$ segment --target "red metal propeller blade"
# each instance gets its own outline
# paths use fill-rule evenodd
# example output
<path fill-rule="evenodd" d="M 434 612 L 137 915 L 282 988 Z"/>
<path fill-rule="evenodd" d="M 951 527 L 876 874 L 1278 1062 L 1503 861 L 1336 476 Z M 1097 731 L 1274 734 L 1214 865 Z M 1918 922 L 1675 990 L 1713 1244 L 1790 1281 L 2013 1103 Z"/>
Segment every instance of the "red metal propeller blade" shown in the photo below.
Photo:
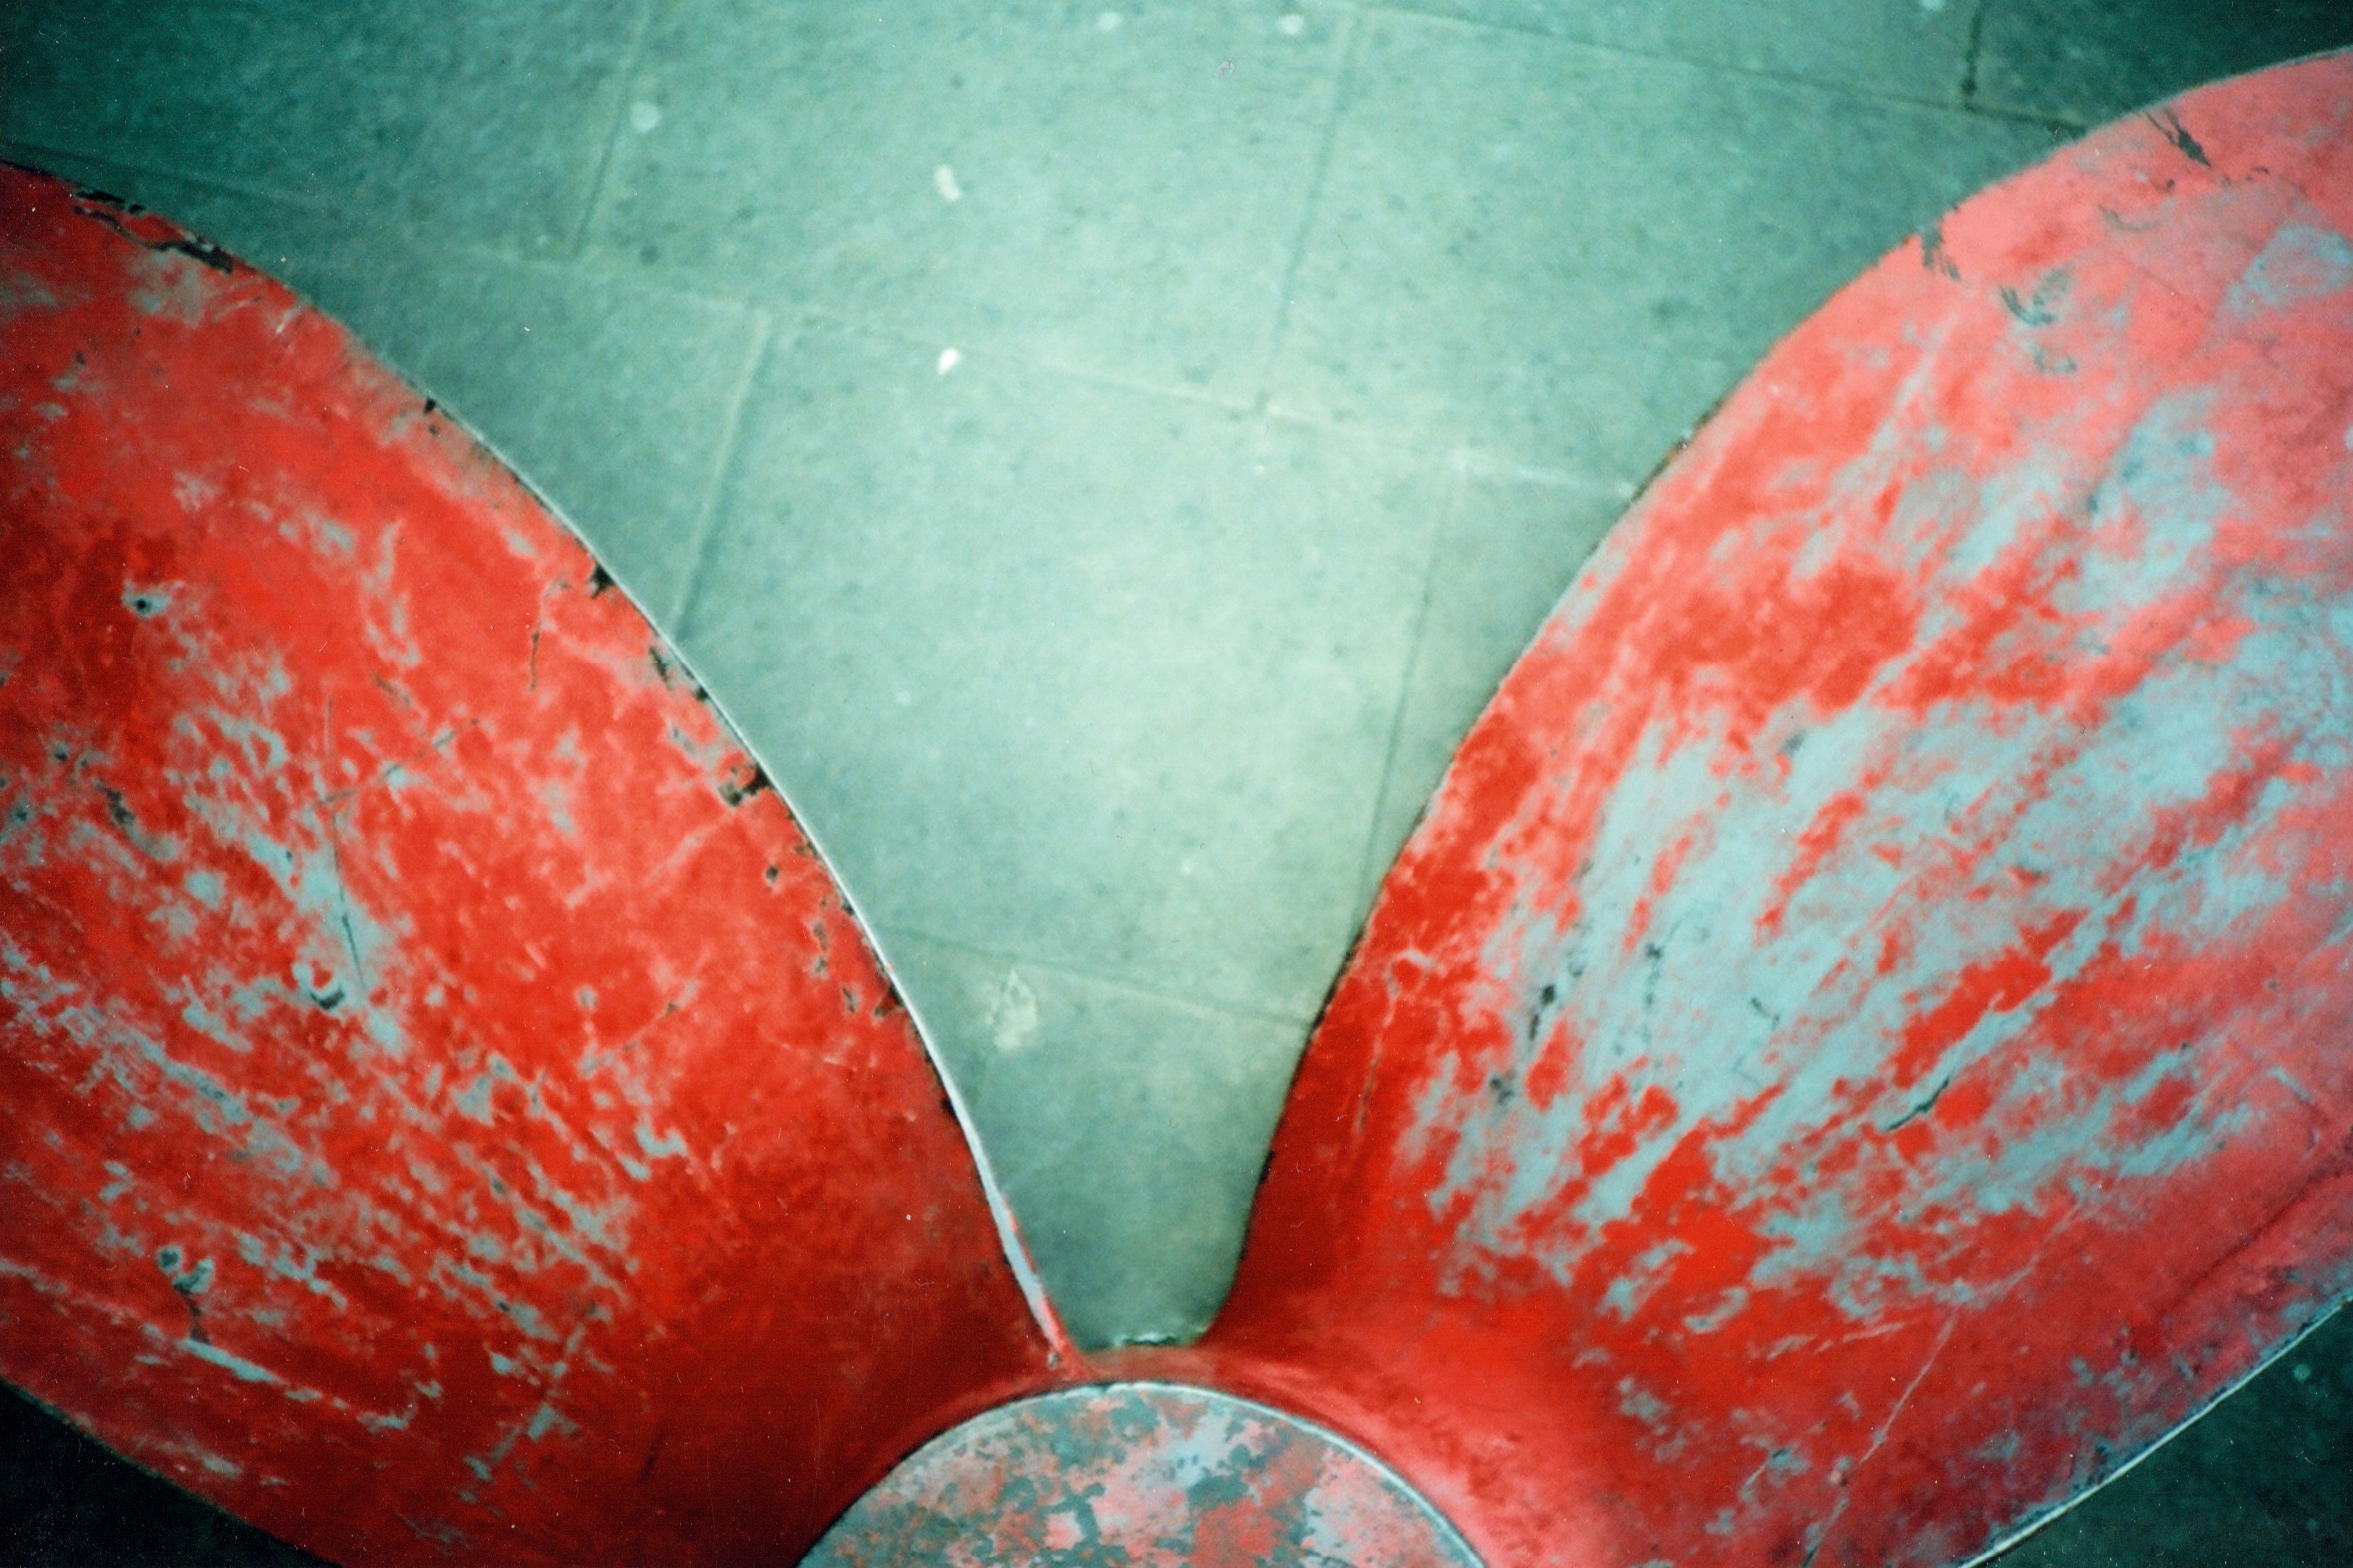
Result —
<path fill-rule="evenodd" d="M 2353 1291 L 2353 57 L 2338 55 L 2224 83 L 2102 132 L 1971 202 L 1841 293 L 1770 354 L 1606 542 L 1472 732 L 1395 870 L 1303 1061 L 1232 1297 L 1190 1373 L 1328 1423 L 1397 1465 L 1494 1564 L 1944 1564 L 1973 1557 L 2098 1483 L 2227 1390 Z"/>
<path fill-rule="evenodd" d="M 154 1467 L 289 1537 L 340 1556 L 705 1561 L 798 1551 L 894 1458 L 944 1430 L 841 1520 L 828 1562 L 957 1550 L 1245 1558 L 1320 1542 L 1399 1563 L 1460 1559 L 1417 1486 L 1490 1563 L 1947 1563 L 1977 1555 L 2129 1462 L 2353 1291 L 2353 60 L 2341 56 L 2209 89 L 1988 193 L 1842 293 L 1775 352 L 1615 532 L 1482 721 L 1389 882 L 1302 1066 L 1232 1301 L 1201 1347 L 1076 1360 L 1062 1348 L 916 1039 L 813 850 L 659 640 L 513 480 L 282 290 L 158 223 L 12 174 L 0 252 L 0 481 L 17 571 L 0 593 L 4 1025 L 0 1372 Z"/>
<path fill-rule="evenodd" d="M 1050 1318 L 1006 1260 L 988 1194 L 925 1050 L 823 863 L 716 710 L 575 538 L 494 460 L 283 288 L 163 222 L 22 171 L 0 168 L 0 1373 L 132 1458 L 289 1540 L 343 1561 L 789 1562 L 895 1458 L 954 1421 L 1051 1382 Z"/>

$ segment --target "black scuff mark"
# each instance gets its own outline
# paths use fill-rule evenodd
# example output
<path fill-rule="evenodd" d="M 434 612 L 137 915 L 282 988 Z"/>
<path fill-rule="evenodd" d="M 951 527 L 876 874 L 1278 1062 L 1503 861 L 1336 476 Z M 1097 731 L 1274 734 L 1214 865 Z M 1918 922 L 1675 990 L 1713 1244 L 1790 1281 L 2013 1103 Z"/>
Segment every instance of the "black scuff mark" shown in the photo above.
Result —
<path fill-rule="evenodd" d="M 1923 266 L 1926 269 L 1939 274 L 1953 282 L 1960 279 L 1959 268 L 1945 247 L 1940 221 L 1928 224 L 1920 233 Z"/>
<path fill-rule="evenodd" d="M 1948 1073 L 1934 1088 L 1925 1099 L 1917 1102 L 1893 1122 L 1882 1129 L 1883 1132 L 1893 1132 L 1933 1110 L 1935 1107 L 1952 1082 L 1953 1075 Z"/>
<path fill-rule="evenodd" d="M 340 857 L 332 814 L 329 814 L 329 833 L 326 837 L 338 907 L 338 924 L 359 984 L 359 994 L 364 997 L 372 987 L 353 924 L 349 892 L 340 865 Z"/>
<path fill-rule="evenodd" d="M 1998 289 L 1999 297 L 2006 310 L 2015 319 L 2023 324 L 2031 326 L 2045 326 L 2055 322 L 2058 319 L 2040 288 L 2031 298 L 2021 295 L 2016 289 L 2004 285 Z"/>
<path fill-rule="evenodd" d="M 764 791 L 772 790 L 773 784 L 762 766 L 755 763 L 750 766 L 748 773 L 721 780 L 717 787 L 721 799 L 731 808 L 740 807 L 746 801 Z"/>
<path fill-rule="evenodd" d="M 599 596 L 616 585 L 615 581 L 601 563 L 594 563 L 587 583 L 587 594 L 592 598 Z"/>
<path fill-rule="evenodd" d="M 1656 1011 L 1658 988 L 1662 969 L 1663 947 L 1659 941 L 1647 941 L 1642 944 L 1641 956 L 1645 963 L 1642 1010 L 1646 1017 Z"/>
<path fill-rule="evenodd" d="M 138 832 L 136 818 L 129 809 L 121 792 L 110 786 L 100 786 L 101 795 L 105 800 L 110 819 L 127 836 L 135 837 Z"/>
<path fill-rule="evenodd" d="M 149 248 L 157 251 L 167 251 L 185 255 L 205 266 L 224 275 L 234 274 L 237 264 L 235 258 L 220 247 L 189 237 L 181 237 L 166 241 L 150 243 Z"/>
<path fill-rule="evenodd" d="M 163 238 L 149 238 L 135 232 L 122 219 L 142 215 L 145 209 L 100 192 L 77 192 L 77 210 L 151 252 L 182 254 L 225 276 L 236 272 L 236 258 L 220 247 L 184 235 Z"/>
<path fill-rule="evenodd" d="M 199 1259 L 190 1266 L 179 1247 L 167 1244 L 157 1250 L 154 1261 L 185 1307 L 191 1320 L 187 1338 L 195 1343 L 209 1345 L 211 1342 L 202 1320 L 199 1296 L 209 1285 L 216 1270 L 211 1258 Z"/>
<path fill-rule="evenodd" d="M 641 1486 L 648 1481 L 662 1450 L 667 1436 L 667 1425 L 657 1428 L 645 1458 L 638 1473 L 637 1480 Z"/>
<path fill-rule="evenodd" d="M 2192 162 L 2203 167 L 2211 168 L 2211 163 L 2202 146 L 2191 134 L 2175 111 L 2169 108 L 2159 111 L 2149 111 L 2146 117 L 2173 145 Z"/>
<path fill-rule="evenodd" d="M 142 213 L 146 210 L 136 204 L 105 190 L 92 186 L 76 186 L 71 195 L 77 204 L 95 204 L 133 216 Z M 25 168 L 29 166 L 10 163 L 9 167 Z"/>
<path fill-rule="evenodd" d="M 1979 74 L 1985 15 L 1988 5 L 1981 0 L 1971 17 L 1967 39 L 1960 97 L 1964 107 L 1973 107 L 1979 89 Z M 1810 1565 L 1812 1560 L 1810 1553 L 1807 1561 Z"/>
<path fill-rule="evenodd" d="M 170 858 L 172 850 L 169 841 L 157 839 L 143 829 L 128 805 L 121 792 L 111 786 L 101 784 L 97 786 L 105 805 L 108 817 L 117 830 L 136 848 L 152 859 L 163 860 Z"/>

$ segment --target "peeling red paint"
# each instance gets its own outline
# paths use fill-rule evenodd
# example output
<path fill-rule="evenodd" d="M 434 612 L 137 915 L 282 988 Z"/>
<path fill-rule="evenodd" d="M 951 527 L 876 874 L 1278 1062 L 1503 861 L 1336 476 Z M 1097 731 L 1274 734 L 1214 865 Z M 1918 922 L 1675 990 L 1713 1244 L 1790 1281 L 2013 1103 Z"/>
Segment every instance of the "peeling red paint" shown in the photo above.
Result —
<path fill-rule="evenodd" d="M 1302 1063 L 1231 1301 L 1202 1345 L 1076 1358 L 1060 1342 L 920 1041 L 813 847 L 690 677 L 568 533 L 480 449 L 280 288 L 157 220 L 16 171 L 0 176 L 0 1372 L 132 1457 L 290 1539 L 345 1560 L 719 1561 L 789 1556 L 930 1438 L 845 1524 L 844 1561 L 913 1528 L 947 1560 L 1092 1552 L 1080 1504 L 1112 1497 L 1133 1561 L 1282 1555 L 1302 1531 L 1416 1519 L 1418 1488 L 1492 1564 L 1940 1564 L 1968 1560 L 2116 1471 L 2353 1291 L 2353 57 L 2229 82 L 2100 133 L 1975 201 L 1841 293 L 1774 352 L 1615 531 L 1483 716 L 1391 877 Z M 1103 1378 L 1191 1383 L 1265 1404 L 1216 1465 L 1174 1460 L 1200 1415 L 1081 1390 L 1052 1442 L 1010 1400 Z M 1363 1447 L 1361 1474 L 1280 1432 L 1281 1410 Z M 1444 1560 L 1444 1531 L 1379 1537 L 1398 1562 Z"/>
<path fill-rule="evenodd" d="M 1367 1444 L 1440 1504 L 1490 1563 L 1954 1563 L 2113 1474 L 2353 1290 L 2353 61 L 2343 55 L 2208 89 L 2176 106 L 2206 161 L 2146 118 L 2116 125 L 1972 202 L 1852 286 L 1773 352 L 1610 536 L 1472 732 L 1381 897 L 1302 1063 L 1232 1299 L 1186 1373 L 1302 1412 Z"/>
<path fill-rule="evenodd" d="M 571 534 L 478 446 L 282 288 L 156 219 L 21 171 L 0 170 L 0 1373 L 131 1457 L 290 1540 L 342 1561 L 788 1562 L 898 1456 L 946 1425 L 1054 1376 L 944 1089 L 823 865 L 724 722 Z"/>
<path fill-rule="evenodd" d="M 920 1563 L 947 1568 L 1006 1568 L 1042 1563 L 1261 1568 L 1345 1563 L 1351 1568 L 1477 1568 L 1458 1535 L 1374 1459 L 1283 1414 L 1200 1389 L 1124 1383 L 1068 1390 L 993 1410 L 934 1441 L 902 1464 L 832 1529 L 807 1560 L 811 1568 L 893 1568 Z"/>

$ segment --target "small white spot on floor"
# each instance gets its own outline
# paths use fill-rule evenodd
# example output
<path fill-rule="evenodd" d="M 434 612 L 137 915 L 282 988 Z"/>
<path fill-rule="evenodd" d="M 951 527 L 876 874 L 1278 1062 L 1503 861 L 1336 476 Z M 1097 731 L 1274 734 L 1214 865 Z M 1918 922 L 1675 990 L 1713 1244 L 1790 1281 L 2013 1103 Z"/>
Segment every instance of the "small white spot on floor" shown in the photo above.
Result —
<path fill-rule="evenodd" d="M 640 134 L 651 132 L 661 122 L 662 115 L 659 106 L 649 101 L 639 100 L 631 104 L 628 112 L 628 122 L 633 131 Z"/>
<path fill-rule="evenodd" d="M 1933 13 L 1942 12 L 1946 7 L 1947 0 L 1919 0 L 1920 6 L 1925 12 Z"/>
<path fill-rule="evenodd" d="M 952 166 L 944 163 L 936 167 L 934 176 L 934 186 L 943 199 L 952 203 L 961 200 L 964 194 Z"/>
<path fill-rule="evenodd" d="M 1030 1045 L 1039 1019 L 1036 995 L 1014 969 L 1008 968 L 1003 984 L 989 1002 L 988 1021 L 992 1041 L 999 1052 L 1011 1056 Z"/>
<path fill-rule="evenodd" d="M 943 350 L 938 358 L 936 367 L 938 375 L 944 376 L 960 364 L 961 355 L 953 346 Z"/>
<path fill-rule="evenodd" d="M 1099 14 L 1096 19 L 1096 24 L 1098 30 L 1107 33 L 1114 31 L 1121 27 L 1125 18 L 1120 12 L 1113 10 L 1105 10 Z"/>
<path fill-rule="evenodd" d="M 1294 37 L 1301 36 L 1305 31 L 1306 24 L 1304 16 L 1298 13 L 1290 13 L 1282 16 L 1277 23 L 1278 29 L 1283 36 Z"/>
<path fill-rule="evenodd" d="M 2312 1369 L 2308 1363 L 2295 1363 L 2293 1368 L 2292 1374 L 2295 1382 L 2302 1384 L 2309 1381 L 2312 1375 Z"/>

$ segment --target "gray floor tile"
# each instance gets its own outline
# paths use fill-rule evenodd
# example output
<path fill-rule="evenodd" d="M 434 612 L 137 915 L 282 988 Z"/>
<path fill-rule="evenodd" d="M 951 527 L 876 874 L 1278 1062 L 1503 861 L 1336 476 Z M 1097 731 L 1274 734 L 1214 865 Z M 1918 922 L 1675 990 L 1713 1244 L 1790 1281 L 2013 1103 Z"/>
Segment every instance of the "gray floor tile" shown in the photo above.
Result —
<path fill-rule="evenodd" d="M 2189 0 L 2167 5 L 2159 18 L 2147 6 L 2115 4 L 2115 0 L 1986 0 L 1974 98 L 1987 106 L 2043 115 L 2085 127 L 2101 123 L 2198 84 L 2301 55 L 2353 44 L 2353 6 L 2343 0 Z"/>
<path fill-rule="evenodd" d="M 1938 102 L 1957 102 L 1964 84 L 1972 21 L 1978 0 L 1788 0 L 1767 6 L 1746 0 L 1407 0 L 1399 8 L 1552 34 L 1578 41 L 1710 64 L 1787 75 L 1884 95 Z"/>
<path fill-rule="evenodd" d="M 837 313 L 944 342 L 1007 343 L 1034 360 L 1241 403 L 1253 399 L 1325 125 L 1345 13 L 1316 5 L 1299 14 L 1262 3 L 993 5 L 928 0 L 883 7 L 733 3 L 681 8 L 654 33 L 594 226 L 594 243 L 609 255 L 743 287 L 777 289 Z"/>
<path fill-rule="evenodd" d="M 1271 383 L 1274 404 L 1345 424 L 1613 479 L 1639 479 L 1768 345 L 1862 267 L 1964 195 L 2049 147 L 2049 132 L 2018 125 L 1419 17 L 1368 16 Z"/>
<path fill-rule="evenodd" d="M 471 237 L 536 248 L 567 246 L 577 234 L 618 109 L 617 91 L 646 0 L 558 0 L 529 9 L 433 0 L 402 5 L 256 4 L 200 0 L 164 7 L 129 0 L 27 0 L 0 15 L 0 132 L 11 139 L 387 220 L 424 220 Z"/>
<path fill-rule="evenodd" d="M 769 325 L 764 313 L 731 301 L 686 297 L 575 266 L 539 264 L 448 246 L 412 247 L 398 289 L 382 291 L 350 320 L 357 331 L 422 388 L 448 405 L 571 520 L 642 608 L 665 627 L 677 626 L 694 553 L 711 508 L 735 419 Z"/>
<path fill-rule="evenodd" d="M 881 939 L 956 1079 L 1047 1287 L 1074 1337 L 1088 1345 L 1189 1337 L 1208 1324 L 1230 1279 L 1271 1133 L 1304 1031 L 1304 1024 L 1238 1016 L 1088 980 L 1049 967 L 883 931 Z"/>
<path fill-rule="evenodd" d="M 1363 898 L 1366 904 L 1437 786 L 1461 739 L 1556 603 L 1577 571 L 1630 500 L 1630 489 L 1476 471 L 1463 475 L 1437 552 L 1366 862 Z"/>
<path fill-rule="evenodd" d="M 1378 447 L 1169 397 L 1114 389 L 976 357 L 944 376 L 926 350 L 826 328 L 770 356 L 754 395 L 684 639 L 877 921 L 1240 1010 L 1305 1017 L 1324 993 L 1349 933 L 1357 872 L 1442 492 L 1442 475 Z"/>

